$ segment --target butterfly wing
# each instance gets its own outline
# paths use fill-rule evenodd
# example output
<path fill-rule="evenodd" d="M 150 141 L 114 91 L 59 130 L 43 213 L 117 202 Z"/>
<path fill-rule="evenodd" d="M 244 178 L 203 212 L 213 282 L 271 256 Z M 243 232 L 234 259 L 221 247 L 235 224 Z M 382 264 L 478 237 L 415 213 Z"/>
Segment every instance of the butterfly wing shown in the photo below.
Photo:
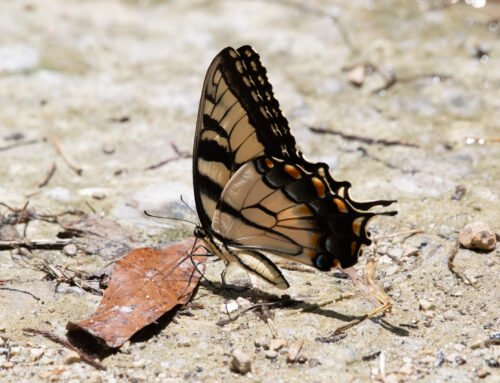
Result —
<path fill-rule="evenodd" d="M 339 266 L 346 268 L 356 264 L 360 252 L 361 245 L 370 243 L 366 230 L 367 222 L 377 214 L 392 215 L 396 212 L 377 213 L 356 209 L 342 196 L 329 192 L 326 180 L 319 177 L 295 164 L 279 159 L 260 157 L 242 166 L 229 181 L 223 191 L 212 222 L 214 234 L 224 239 L 226 246 L 233 249 L 245 249 L 278 255 L 313 266 L 321 270 L 329 270 L 333 267 Z"/>
<path fill-rule="evenodd" d="M 368 222 L 376 213 L 367 211 L 376 206 L 387 206 L 394 202 L 385 200 L 365 202 L 353 201 L 349 195 L 350 182 L 333 180 L 325 163 L 310 163 L 297 148 L 286 119 L 281 111 L 258 55 L 247 45 L 238 49 L 226 48 L 217 55 L 208 69 L 201 96 L 193 154 L 193 174 L 196 205 L 201 224 L 207 235 L 215 238 L 238 259 L 241 265 L 277 285 L 285 286 L 286 282 L 275 265 L 265 257 L 264 253 L 276 254 L 326 270 L 338 264 L 346 268 L 356 263 L 362 244 L 370 244 L 365 228 Z M 396 212 L 379 213 L 391 216 Z"/>
<path fill-rule="evenodd" d="M 215 57 L 207 72 L 200 101 L 193 155 L 193 173 L 196 207 L 203 228 L 210 228 L 213 214 L 220 195 L 225 185 L 241 165 L 259 156 L 264 155 L 290 158 L 298 156 L 294 138 L 290 132 L 287 121 L 280 109 L 278 101 L 274 98 L 273 91 L 259 57 L 251 47 L 245 45 L 237 50 L 226 48 Z"/>

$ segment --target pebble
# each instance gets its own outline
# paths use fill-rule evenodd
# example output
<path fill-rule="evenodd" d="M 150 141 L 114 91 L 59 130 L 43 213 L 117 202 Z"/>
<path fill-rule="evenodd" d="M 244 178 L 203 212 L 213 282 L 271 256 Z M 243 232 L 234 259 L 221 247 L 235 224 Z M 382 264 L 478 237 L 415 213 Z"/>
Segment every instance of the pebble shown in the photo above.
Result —
<path fill-rule="evenodd" d="M 269 349 L 269 345 L 266 340 L 265 338 L 260 338 L 254 341 L 254 343 L 255 347 L 260 348 L 267 349 L 265 350 Z"/>
<path fill-rule="evenodd" d="M 466 361 L 462 356 L 458 355 L 457 355 L 454 360 L 454 362 L 458 365 L 462 365 L 466 363 Z"/>
<path fill-rule="evenodd" d="M 463 228 L 459 235 L 459 241 L 462 246 L 468 249 L 473 249 L 487 251 L 491 251 L 495 249 L 496 245 L 496 236 L 494 231 L 492 231 L 486 223 L 480 221 L 476 221 L 468 224 Z"/>
<path fill-rule="evenodd" d="M 413 372 L 413 368 L 411 364 L 404 364 L 399 370 L 399 372 L 405 375 L 411 375 Z"/>
<path fill-rule="evenodd" d="M 31 349 L 30 352 L 30 361 L 33 362 L 40 360 L 40 359 L 44 354 L 45 350 L 43 349 Z"/>
<path fill-rule="evenodd" d="M 313 359 L 309 359 L 308 364 L 309 368 L 313 368 L 318 366 L 322 364 L 321 363 L 318 359 L 312 358 Z"/>
<path fill-rule="evenodd" d="M 137 360 L 133 362 L 133 366 L 137 368 L 141 368 L 145 366 L 146 365 L 146 361 L 144 359 L 141 359 Z"/>
<path fill-rule="evenodd" d="M 384 383 L 400 383 L 401 381 L 401 380 L 398 374 L 394 373 L 387 374 L 384 380 Z"/>
<path fill-rule="evenodd" d="M 102 200 L 106 198 L 106 194 L 102 191 L 101 190 L 97 190 L 92 192 L 91 197 L 97 200 Z"/>
<path fill-rule="evenodd" d="M 177 345 L 180 347 L 190 347 L 191 345 L 191 343 L 188 337 L 179 337 L 177 340 Z"/>
<path fill-rule="evenodd" d="M 241 307 L 244 308 L 244 307 L 248 307 L 252 305 L 252 302 L 242 297 L 238 297 L 236 300 L 236 302 L 240 308 Z"/>
<path fill-rule="evenodd" d="M 287 362 L 289 363 L 293 363 L 297 360 L 298 356 L 299 353 L 302 347 L 304 342 L 302 341 L 298 341 L 294 342 L 290 345 L 288 354 L 287 358 Z"/>
<path fill-rule="evenodd" d="M 251 360 L 246 353 L 245 353 L 241 350 L 237 349 L 232 352 L 231 369 L 235 372 L 239 373 L 243 375 L 251 371 Z"/>
<path fill-rule="evenodd" d="M 457 312 L 454 310 L 449 310 L 445 312 L 443 316 L 445 320 L 449 321 L 453 321 L 457 319 Z"/>
<path fill-rule="evenodd" d="M 101 373 L 95 372 L 91 374 L 87 381 L 89 383 L 102 383 L 103 380 L 100 374 Z"/>
<path fill-rule="evenodd" d="M 287 346 L 287 341 L 284 339 L 272 339 L 269 343 L 269 349 L 271 350 L 278 351 L 282 348 Z"/>
<path fill-rule="evenodd" d="M 364 64 L 358 64 L 350 69 L 348 72 L 347 76 L 350 83 L 358 87 L 362 86 L 364 82 L 366 73 L 366 68 Z"/>
<path fill-rule="evenodd" d="M 223 313 L 231 313 L 236 311 L 237 309 L 238 311 L 239 306 L 237 302 L 233 300 L 231 300 L 221 306 L 220 311 Z"/>
<path fill-rule="evenodd" d="M 477 370 L 476 374 L 478 378 L 482 379 L 489 375 L 490 373 L 487 369 L 483 368 L 481 368 Z"/>
<path fill-rule="evenodd" d="M 397 247 L 395 248 L 391 248 L 389 249 L 387 254 L 392 257 L 396 258 L 400 258 L 403 256 L 404 252 L 405 251 L 401 248 Z"/>
<path fill-rule="evenodd" d="M 278 354 L 278 352 L 274 350 L 268 350 L 264 352 L 265 357 L 272 360 L 277 358 Z"/>
<path fill-rule="evenodd" d="M 385 255 L 386 254 L 388 249 L 387 246 L 379 246 L 381 247 L 377 247 L 377 253 L 381 255 Z"/>
<path fill-rule="evenodd" d="M 76 256 L 78 250 L 76 245 L 74 244 L 69 244 L 65 246 L 64 245 L 63 251 L 66 256 L 72 257 Z"/>
<path fill-rule="evenodd" d="M 3 368 L 1 369 L 9 369 L 13 367 L 14 367 L 14 363 L 11 361 L 7 361 L 3 362 L 0 366 Z"/>
<path fill-rule="evenodd" d="M 63 362 L 66 366 L 67 365 L 79 362 L 81 361 L 81 357 L 80 356 L 77 352 L 73 351 L 69 351 L 64 358 Z"/>
<path fill-rule="evenodd" d="M 485 362 L 489 367 L 494 368 L 500 368 L 500 364 L 498 360 L 494 358 L 488 358 L 490 359 L 486 359 Z"/>
<path fill-rule="evenodd" d="M 112 144 L 106 143 L 108 144 L 104 144 L 102 148 L 103 153 L 109 155 L 114 153 L 116 149 Z"/>
<path fill-rule="evenodd" d="M 435 304 L 427 300 L 423 299 L 422 298 L 419 302 L 419 306 L 420 310 L 428 311 L 429 310 L 434 310 L 435 308 Z"/>

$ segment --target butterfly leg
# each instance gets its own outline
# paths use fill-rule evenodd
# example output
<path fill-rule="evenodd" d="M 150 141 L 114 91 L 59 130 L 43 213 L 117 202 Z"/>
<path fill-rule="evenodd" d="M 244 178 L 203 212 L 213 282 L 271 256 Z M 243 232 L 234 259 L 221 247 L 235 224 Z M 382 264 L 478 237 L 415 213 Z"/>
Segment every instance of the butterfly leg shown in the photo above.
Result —
<path fill-rule="evenodd" d="M 390 312 L 392 306 L 392 302 L 389 296 L 385 292 L 382 287 L 375 283 L 376 260 L 372 255 L 367 259 L 364 271 L 364 281 L 360 280 L 354 268 L 349 268 L 343 270 L 351 279 L 356 286 L 366 295 L 371 298 L 374 298 L 380 305 L 379 307 L 346 324 L 338 328 L 334 331 L 334 334 L 339 334 L 369 318 L 382 315 L 386 312 Z"/>

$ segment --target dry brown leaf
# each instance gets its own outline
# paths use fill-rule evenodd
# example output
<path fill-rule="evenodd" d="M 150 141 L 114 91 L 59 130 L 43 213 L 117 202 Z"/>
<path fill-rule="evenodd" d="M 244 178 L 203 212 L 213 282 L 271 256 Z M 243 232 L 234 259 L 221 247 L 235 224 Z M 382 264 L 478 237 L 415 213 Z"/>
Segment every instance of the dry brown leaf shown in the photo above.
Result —
<path fill-rule="evenodd" d="M 109 285 L 97 310 L 91 317 L 78 323 L 68 322 L 67 327 L 68 331 L 75 331 L 82 330 L 103 341 L 111 348 L 121 347 L 131 336 L 147 325 L 155 321 L 167 312 L 179 304 L 187 303 L 204 270 L 204 257 L 197 256 L 190 259 L 189 255 L 195 239 L 191 238 L 159 251 L 151 248 L 142 248 L 133 251 L 116 263 Z"/>

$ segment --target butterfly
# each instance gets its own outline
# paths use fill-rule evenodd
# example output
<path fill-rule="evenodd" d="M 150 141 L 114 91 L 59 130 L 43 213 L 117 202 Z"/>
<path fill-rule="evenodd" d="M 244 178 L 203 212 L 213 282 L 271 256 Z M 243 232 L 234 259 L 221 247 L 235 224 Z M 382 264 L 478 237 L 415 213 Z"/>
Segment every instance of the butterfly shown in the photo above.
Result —
<path fill-rule="evenodd" d="M 396 201 L 384 200 L 361 202 L 353 201 L 349 195 L 350 182 L 333 180 L 327 164 L 308 162 L 297 147 L 288 123 L 281 110 L 258 54 L 249 45 L 236 49 L 227 46 L 214 58 L 207 71 L 200 100 L 193 151 L 193 177 L 195 201 L 200 224 L 195 230 L 195 235 L 209 251 L 229 264 L 236 263 L 249 272 L 282 289 L 288 288 L 289 284 L 278 267 L 269 258 L 270 254 L 306 264 L 323 271 L 336 267 L 347 268 L 355 264 L 361 254 L 361 247 L 371 243 L 367 233 L 367 223 L 376 215 L 395 215 L 396 211 L 374 212 L 369 209 L 378 206 L 388 206 Z"/>

